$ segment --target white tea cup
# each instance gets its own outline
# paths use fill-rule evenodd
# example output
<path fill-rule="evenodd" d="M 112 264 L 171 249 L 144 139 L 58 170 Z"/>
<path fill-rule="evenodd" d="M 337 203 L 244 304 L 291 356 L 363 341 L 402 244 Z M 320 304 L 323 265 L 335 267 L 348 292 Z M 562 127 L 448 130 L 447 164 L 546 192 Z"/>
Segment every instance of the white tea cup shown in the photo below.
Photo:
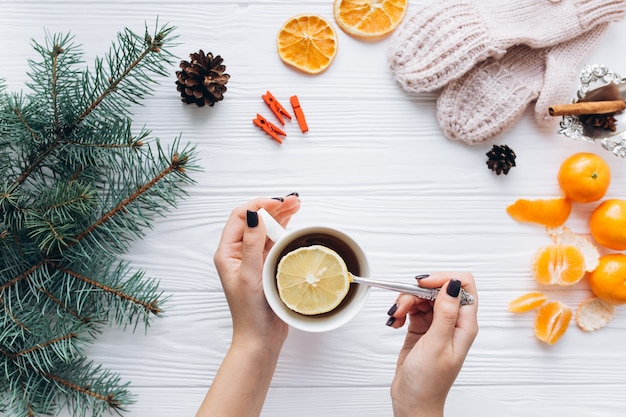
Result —
<path fill-rule="evenodd" d="M 266 227 L 267 235 L 274 243 L 264 263 L 262 283 L 266 299 L 271 308 L 279 318 L 292 327 L 309 332 L 323 332 L 336 329 L 346 324 L 356 316 L 364 306 L 369 295 L 370 286 L 351 283 L 348 293 L 342 302 L 334 309 L 324 314 L 312 315 L 304 315 L 290 309 L 284 304 L 279 295 L 276 278 L 277 268 L 280 261 L 286 254 L 298 248 L 313 245 L 321 245 L 332 249 L 344 260 L 350 273 L 359 276 L 369 276 L 369 266 L 364 252 L 360 246 L 344 232 L 333 228 L 318 226 L 300 228 L 292 230 L 285 230 L 265 209 L 260 209 L 258 213 L 262 218 Z"/>

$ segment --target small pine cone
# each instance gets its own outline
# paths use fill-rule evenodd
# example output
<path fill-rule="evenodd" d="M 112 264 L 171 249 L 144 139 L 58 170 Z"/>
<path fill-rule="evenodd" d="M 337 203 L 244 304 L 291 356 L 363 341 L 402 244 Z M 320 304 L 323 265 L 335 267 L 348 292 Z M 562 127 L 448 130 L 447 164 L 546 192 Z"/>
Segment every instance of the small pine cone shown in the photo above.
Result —
<path fill-rule="evenodd" d="M 507 174 L 511 168 L 516 166 L 515 159 L 516 159 L 516 155 L 514 151 L 506 145 L 498 146 L 500 145 L 493 145 L 492 149 L 485 154 L 488 156 L 487 166 L 498 175 L 502 173 Z"/>
<path fill-rule="evenodd" d="M 227 89 L 226 85 L 231 75 L 224 73 L 226 66 L 222 65 L 223 59 L 218 55 L 214 57 L 212 53 L 205 54 L 201 49 L 199 52 L 190 54 L 191 62 L 181 61 L 180 66 L 181 70 L 176 72 L 177 79 L 176 83 L 177 87 L 177 91 L 181 93 L 182 101 L 188 104 L 194 103 L 199 106 L 213 106 L 217 101 L 221 101 Z"/>

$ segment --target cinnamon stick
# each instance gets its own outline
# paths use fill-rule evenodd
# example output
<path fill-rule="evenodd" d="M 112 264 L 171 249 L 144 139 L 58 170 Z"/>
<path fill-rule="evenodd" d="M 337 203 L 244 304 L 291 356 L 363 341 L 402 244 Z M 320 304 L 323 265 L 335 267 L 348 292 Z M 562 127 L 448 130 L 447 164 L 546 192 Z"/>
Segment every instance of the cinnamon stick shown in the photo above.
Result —
<path fill-rule="evenodd" d="M 552 116 L 559 116 L 570 115 L 577 116 L 582 115 L 615 113 L 626 109 L 626 102 L 623 100 L 611 100 L 609 101 L 577 102 L 577 103 L 556 105 L 549 107 L 549 114 Z"/>

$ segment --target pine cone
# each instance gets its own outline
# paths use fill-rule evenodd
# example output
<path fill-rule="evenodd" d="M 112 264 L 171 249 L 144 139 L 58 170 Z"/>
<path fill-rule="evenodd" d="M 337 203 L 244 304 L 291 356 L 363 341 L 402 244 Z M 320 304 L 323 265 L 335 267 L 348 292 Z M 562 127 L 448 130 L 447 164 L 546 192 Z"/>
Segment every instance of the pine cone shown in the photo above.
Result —
<path fill-rule="evenodd" d="M 227 89 L 226 85 L 231 75 L 224 73 L 226 66 L 222 65 L 223 59 L 218 54 L 215 58 L 212 53 L 205 54 L 202 49 L 199 52 L 190 54 L 191 62 L 181 61 L 180 66 L 181 70 L 176 72 L 177 79 L 176 83 L 177 87 L 177 91 L 181 93 L 182 101 L 188 104 L 194 103 L 199 106 L 207 105 L 212 106 L 218 101 L 222 100 L 223 96 Z"/>
<path fill-rule="evenodd" d="M 515 159 L 516 159 L 516 155 L 514 151 L 506 145 L 498 146 L 500 145 L 493 145 L 492 149 L 486 153 L 489 159 L 486 163 L 490 169 L 498 175 L 502 173 L 507 174 L 511 168 L 516 166 Z"/>

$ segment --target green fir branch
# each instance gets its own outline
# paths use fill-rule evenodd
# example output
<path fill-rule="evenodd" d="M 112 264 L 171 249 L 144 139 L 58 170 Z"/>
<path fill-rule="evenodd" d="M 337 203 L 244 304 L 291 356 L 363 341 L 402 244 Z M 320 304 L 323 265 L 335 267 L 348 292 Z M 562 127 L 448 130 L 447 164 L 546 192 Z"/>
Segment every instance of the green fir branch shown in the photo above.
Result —
<path fill-rule="evenodd" d="M 80 69 L 82 54 L 72 35 L 46 35 L 44 43 L 32 42 L 39 59 L 29 61 L 29 93 L 8 93 L 0 81 L 0 370 L 0 412 L 16 417 L 55 414 L 66 406 L 74 416 L 100 416 L 106 412 L 120 413 L 133 401 L 126 384 L 118 376 L 87 361 L 82 347 L 92 343 L 104 325 L 130 326 L 143 322 L 147 329 L 151 318 L 161 316 L 164 298 L 157 281 L 118 259 L 157 217 L 166 215 L 186 194 L 184 186 L 193 183 L 187 173 L 195 170 L 195 148 L 181 145 L 178 137 L 166 151 L 145 127 L 135 133 L 129 110 L 151 93 L 155 75 L 165 76 L 174 58 L 167 50 L 173 39 L 173 28 L 156 24 L 154 32 L 138 35 L 127 29 L 122 31 L 103 58 L 96 58 L 93 68 Z"/>

